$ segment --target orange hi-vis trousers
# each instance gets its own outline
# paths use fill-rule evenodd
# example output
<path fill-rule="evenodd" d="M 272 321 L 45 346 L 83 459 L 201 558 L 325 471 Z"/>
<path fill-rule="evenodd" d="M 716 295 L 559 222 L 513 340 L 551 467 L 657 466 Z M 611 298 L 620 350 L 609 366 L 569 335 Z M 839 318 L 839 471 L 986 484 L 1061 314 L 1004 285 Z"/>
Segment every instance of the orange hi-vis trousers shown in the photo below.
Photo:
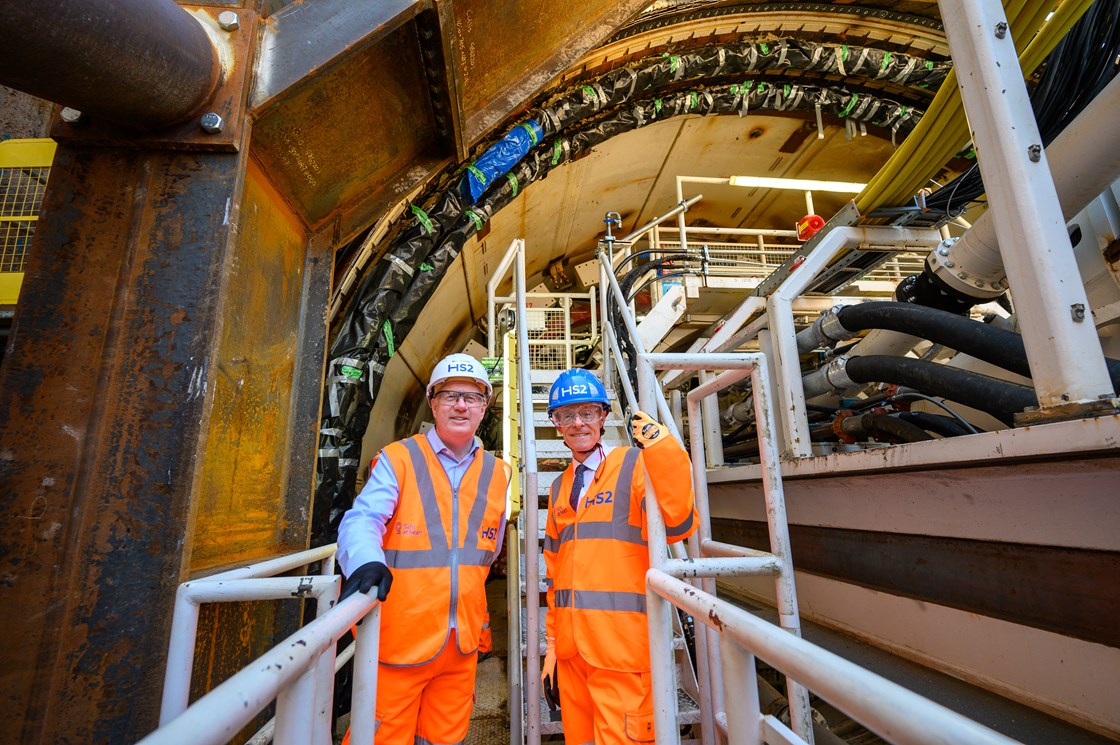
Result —
<path fill-rule="evenodd" d="M 419 742 L 441 745 L 456 745 L 464 741 L 468 731 L 474 700 L 477 654 L 473 651 L 465 656 L 457 650 L 456 630 L 452 630 L 440 654 L 430 662 L 413 666 L 395 666 L 379 664 L 378 671 L 375 723 L 377 745 L 414 745 Z M 349 745 L 350 734 L 348 730 L 341 745 Z"/>
<path fill-rule="evenodd" d="M 574 657 L 556 660 L 560 693 L 561 714 L 566 745 L 630 745 L 637 742 L 655 742 L 651 677 L 649 672 L 623 672 L 593 667 L 577 653 Z"/>

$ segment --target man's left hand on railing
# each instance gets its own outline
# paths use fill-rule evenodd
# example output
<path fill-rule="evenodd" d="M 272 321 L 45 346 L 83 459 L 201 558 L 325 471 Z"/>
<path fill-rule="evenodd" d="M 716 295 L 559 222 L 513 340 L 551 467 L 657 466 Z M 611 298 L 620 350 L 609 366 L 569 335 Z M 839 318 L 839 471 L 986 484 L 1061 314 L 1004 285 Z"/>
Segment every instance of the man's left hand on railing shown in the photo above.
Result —
<path fill-rule="evenodd" d="M 355 570 L 346 580 L 343 586 L 339 601 L 340 602 L 356 592 L 368 593 L 376 584 L 378 588 L 377 599 L 384 602 L 389 592 L 392 582 L 392 573 L 384 563 L 378 562 L 368 562 Z"/>

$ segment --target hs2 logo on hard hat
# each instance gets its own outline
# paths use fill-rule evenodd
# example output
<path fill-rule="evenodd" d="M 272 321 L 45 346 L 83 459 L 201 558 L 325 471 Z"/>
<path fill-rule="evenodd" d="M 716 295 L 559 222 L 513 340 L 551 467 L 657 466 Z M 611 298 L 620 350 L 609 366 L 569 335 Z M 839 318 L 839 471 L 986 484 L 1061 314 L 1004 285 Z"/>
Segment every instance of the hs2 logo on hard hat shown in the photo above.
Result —
<path fill-rule="evenodd" d="M 467 362 L 462 362 L 460 363 L 449 363 L 448 367 L 448 371 L 453 371 L 474 372 L 474 367 L 473 363 Z"/>
<path fill-rule="evenodd" d="M 568 387 L 556 389 L 553 397 L 558 399 L 563 396 L 567 396 L 583 394 L 589 394 L 588 386 L 585 384 L 575 384 Z"/>

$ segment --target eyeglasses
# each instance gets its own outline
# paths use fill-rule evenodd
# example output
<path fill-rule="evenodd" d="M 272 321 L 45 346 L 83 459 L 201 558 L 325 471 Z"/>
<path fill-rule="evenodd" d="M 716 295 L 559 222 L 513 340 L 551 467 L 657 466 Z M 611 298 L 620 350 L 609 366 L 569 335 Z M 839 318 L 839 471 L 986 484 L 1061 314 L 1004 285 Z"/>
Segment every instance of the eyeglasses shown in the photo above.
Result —
<path fill-rule="evenodd" d="M 461 399 L 468 407 L 475 408 L 479 408 L 485 405 L 487 398 L 485 395 L 473 392 L 453 391 L 447 390 L 435 394 L 435 398 L 442 404 L 448 406 L 455 406 Z"/>
<path fill-rule="evenodd" d="M 552 421 L 558 426 L 567 426 L 573 424 L 578 417 L 584 424 L 590 424 L 597 423 L 604 413 L 602 407 L 591 406 L 587 406 L 576 410 L 567 410 L 559 409 L 553 412 L 551 416 Z"/>

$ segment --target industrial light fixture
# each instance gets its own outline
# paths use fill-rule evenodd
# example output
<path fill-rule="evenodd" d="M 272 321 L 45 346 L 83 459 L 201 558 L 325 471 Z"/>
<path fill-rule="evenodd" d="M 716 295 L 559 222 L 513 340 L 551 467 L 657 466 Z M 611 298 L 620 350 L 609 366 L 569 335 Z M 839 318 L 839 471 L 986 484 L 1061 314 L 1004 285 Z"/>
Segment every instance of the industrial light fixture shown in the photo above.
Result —
<path fill-rule="evenodd" d="M 736 186 L 799 190 L 804 191 L 816 191 L 850 193 L 860 193 L 866 185 L 861 183 L 831 181 L 745 176 L 730 176 L 729 181 L 730 185 Z"/>

